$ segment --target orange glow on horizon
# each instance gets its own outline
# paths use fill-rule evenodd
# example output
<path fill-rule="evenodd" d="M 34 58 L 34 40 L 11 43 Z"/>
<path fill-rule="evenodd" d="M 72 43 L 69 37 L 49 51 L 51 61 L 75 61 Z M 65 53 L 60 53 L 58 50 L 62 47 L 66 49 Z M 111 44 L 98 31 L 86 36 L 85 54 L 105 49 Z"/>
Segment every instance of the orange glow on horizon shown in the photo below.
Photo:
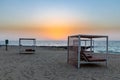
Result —
<path fill-rule="evenodd" d="M 72 29 L 67 27 L 43 27 L 41 31 L 44 37 L 49 38 L 47 39 L 57 40 L 61 40 L 66 39 L 68 35 L 72 32 Z"/>
<path fill-rule="evenodd" d="M 73 20 L 75 21 L 56 20 L 57 21 L 52 20 L 54 21 L 45 21 L 45 22 L 36 24 L 32 23 L 23 25 L 13 25 L 12 27 L 1 29 L 5 32 L 8 32 L 9 30 L 9 33 L 15 33 L 15 35 L 22 37 L 35 37 L 39 39 L 55 40 L 66 40 L 69 35 L 80 34 L 86 34 L 94 31 L 89 29 L 91 28 L 87 28 L 91 26 L 90 25 L 82 22 L 81 23 L 77 21 Z M 15 27 L 15 26 L 19 26 L 20 27 Z M 95 29 L 94 30 L 95 32 Z"/>
<path fill-rule="evenodd" d="M 79 24 L 72 22 L 74 23 L 69 23 L 65 22 L 67 23 L 62 22 L 58 23 L 46 23 L 48 22 L 41 24 L 32 25 L 32 23 L 28 25 L 24 25 L 20 27 L 16 27 L 18 28 L 14 27 L 12 29 L 12 27 L 8 29 L 9 28 L 5 29 L 4 28 L 4 32 L 8 32 L 9 31 L 10 33 L 14 33 L 18 36 L 23 37 L 35 37 L 39 39 L 43 39 L 54 40 L 66 40 L 69 35 L 77 34 L 81 34 L 86 32 L 87 31 L 88 33 L 88 30 L 85 29 L 85 26 L 87 25 L 83 24 Z"/>

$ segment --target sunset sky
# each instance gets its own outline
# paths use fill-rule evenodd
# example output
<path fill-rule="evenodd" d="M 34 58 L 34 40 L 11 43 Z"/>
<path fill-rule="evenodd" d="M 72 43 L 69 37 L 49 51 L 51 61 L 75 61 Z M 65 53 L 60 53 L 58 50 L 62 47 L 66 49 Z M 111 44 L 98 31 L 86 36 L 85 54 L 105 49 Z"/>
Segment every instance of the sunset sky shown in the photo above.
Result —
<path fill-rule="evenodd" d="M 72 34 L 92 34 L 97 35 L 95 34 L 104 35 L 108 35 L 111 41 L 112 40 L 120 40 L 120 35 L 119 37 L 120 31 L 120 0 L 0 0 L 0 40 L 5 39 L 17 40 L 18 38 L 25 37 L 33 37 L 38 39 L 39 40 L 63 40 L 67 39 L 67 36 Z"/>

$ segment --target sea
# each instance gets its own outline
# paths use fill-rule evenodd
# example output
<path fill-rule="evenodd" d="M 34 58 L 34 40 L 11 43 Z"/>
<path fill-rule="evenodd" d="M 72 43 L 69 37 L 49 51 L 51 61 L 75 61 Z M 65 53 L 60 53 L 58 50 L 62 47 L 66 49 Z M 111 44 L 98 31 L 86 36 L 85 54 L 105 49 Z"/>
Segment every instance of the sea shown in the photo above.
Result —
<path fill-rule="evenodd" d="M 39 40 L 37 41 L 36 42 L 36 46 L 67 46 L 67 41 L 63 40 L 55 41 L 54 40 L 46 41 Z M 109 53 L 114 54 L 120 54 L 120 41 L 109 41 L 108 48 Z M 105 43 L 106 45 L 105 41 L 95 41 L 94 44 L 94 51 L 97 52 L 103 52 L 104 53 L 106 49 Z M 11 45 L 18 46 L 19 45 L 19 41 L 9 41 L 9 44 L 7 45 Z M 22 43 L 22 44 L 26 44 L 27 46 L 27 44 L 31 45 L 33 43 L 29 41 L 25 41 L 23 42 Z M 0 46 L 5 45 L 5 41 L 0 41 Z"/>

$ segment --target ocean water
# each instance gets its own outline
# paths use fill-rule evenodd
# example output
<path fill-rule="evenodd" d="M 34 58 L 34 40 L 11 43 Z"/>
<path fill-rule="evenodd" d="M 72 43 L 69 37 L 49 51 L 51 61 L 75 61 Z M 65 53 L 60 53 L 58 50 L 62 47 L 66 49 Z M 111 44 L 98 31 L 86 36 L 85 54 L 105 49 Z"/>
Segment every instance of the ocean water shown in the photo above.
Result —
<path fill-rule="evenodd" d="M 109 41 L 108 46 L 109 53 L 115 53 L 118 54 L 116 53 L 120 54 L 120 41 Z M 95 49 L 93 49 L 97 52 L 105 52 L 106 48 L 105 44 L 107 43 L 104 41 L 95 41 L 95 46 L 94 44 L 95 48 L 94 46 Z M 103 45 L 104 45 L 104 46 L 103 47 Z"/>
<path fill-rule="evenodd" d="M 67 46 L 67 41 L 36 41 L 36 45 L 39 46 Z M 120 41 L 109 41 L 109 47 L 108 45 L 109 50 L 109 54 L 110 53 L 120 54 Z M 106 44 L 105 41 L 95 41 L 94 44 L 94 51 L 97 52 L 105 52 L 105 47 L 106 49 L 105 44 Z M 9 41 L 9 45 L 19 45 L 19 41 Z M 27 45 L 32 45 L 32 42 L 30 41 L 23 41 L 22 44 Z M 0 41 L 0 45 L 5 45 L 5 42 L 4 41 Z"/>

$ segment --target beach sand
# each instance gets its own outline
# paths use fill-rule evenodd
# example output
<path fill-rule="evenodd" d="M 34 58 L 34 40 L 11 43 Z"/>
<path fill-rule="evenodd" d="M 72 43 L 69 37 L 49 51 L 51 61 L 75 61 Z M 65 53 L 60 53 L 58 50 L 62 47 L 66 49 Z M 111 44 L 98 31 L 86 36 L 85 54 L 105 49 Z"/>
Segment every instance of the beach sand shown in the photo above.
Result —
<path fill-rule="evenodd" d="M 120 80 L 120 55 L 116 54 L 109 54 L 108 57 L 108 67 L 106 67 L 104 63 L 99 64 L 83 64 L 80 69 L 78 69 L 75 67 L 69 64 L 67 64 L 67 50 L 65 49 L 48 48 L 44 47 L 37 47 L 36 49 L 36 53 L 34 54 L 19 54 L 19 47 L 15 46 L 10 46 L 8 49 L 8 51 L 5 51 L 5 49 L 3 45 L 1 48 L 0 46 L 0 80 Z"/>

